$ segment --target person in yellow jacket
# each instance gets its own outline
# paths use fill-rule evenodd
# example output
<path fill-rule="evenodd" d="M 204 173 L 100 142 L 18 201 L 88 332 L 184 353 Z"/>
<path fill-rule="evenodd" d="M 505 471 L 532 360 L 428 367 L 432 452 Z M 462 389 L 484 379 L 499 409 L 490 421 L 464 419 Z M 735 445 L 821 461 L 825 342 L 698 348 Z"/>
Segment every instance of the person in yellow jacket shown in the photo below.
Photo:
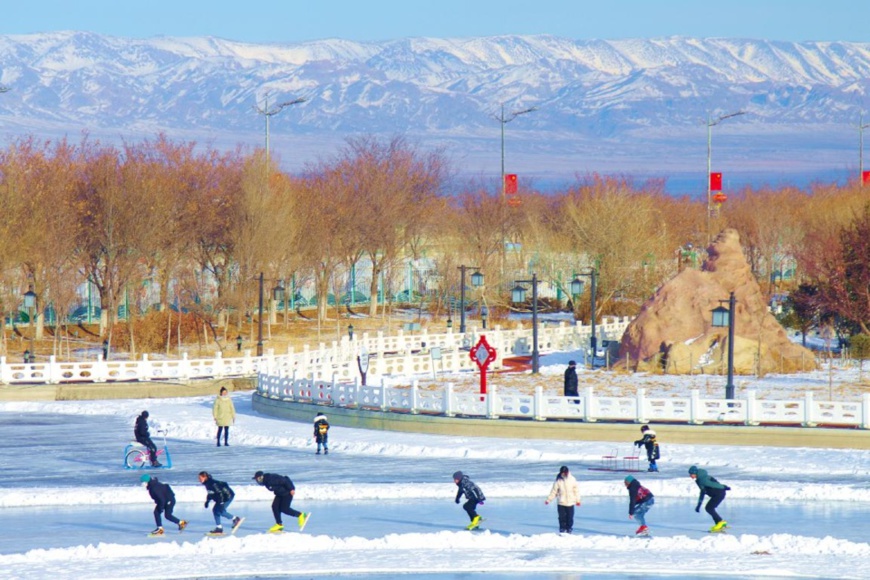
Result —
<path fill-rule="evenodd" d="M 224 438 L 224 445 L 229 446 L 228 441 L 229 427 L 234 424 L 235 416 L 235 410 L 232 400 L 228 395 L 227 389 L 222 387 L 220 390 L 220 394 L 215 401 L 213 407 L 213 415 L 217 428 L 217 446 L 221 447 L 221 437 L 222 431 Z"/>
<path fill-rule="evenodd" d="M 575 506 L 581 506 L 581 500 L 579 492 L 579 488 L 576 479 L 571 475 L 568 466 L 562 466 L 557 476 L 550 493 L 545 502 L 545 506 L 558 497 L 558 505 L 557 505 L 560 533 L 572 533 L 573 529 Z"/>

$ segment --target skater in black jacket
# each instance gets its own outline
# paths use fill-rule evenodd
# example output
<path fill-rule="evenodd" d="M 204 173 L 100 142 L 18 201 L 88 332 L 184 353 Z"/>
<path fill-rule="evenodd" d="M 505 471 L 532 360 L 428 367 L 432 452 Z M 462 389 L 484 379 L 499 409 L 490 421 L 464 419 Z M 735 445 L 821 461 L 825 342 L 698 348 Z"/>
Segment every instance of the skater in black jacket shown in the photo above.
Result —
<path fill-rule="evenodd" d="M 636 518 L 641 525 L 636 531 L 636 535 L 648 535 L 648 527 L 645 521 L 645 515 L 650 508 L 654 505 L 654 495 L 637 480 L 630 475 L 625 478 L 624 482 L 629 494 L 629 518 Z"/>
<path fill-rule="evenodd" d="M 330 426 L 326 417 L 322 412 L 318 412 L 314 420 L 314 437 L 317 444 L 317 449 L 316 454 L 321 454 L 321 447 L 323 448 L 324 454 L 328 454 L 328 431 Z"/>
<path fill-rule="evenodd" d="M 234 516 L 227 511 L 227 508 L 234 499 L 234 492 L 226 482 L 215 480 L 207 471 L 201 471 L 198 476 L 200 482 L 204 485 L 207 491 L 207 497 L 204 506 L 207 509 L 210 503 L 214 501 L 214 506 L 212 510 L 216 526 L 210 533 L 213 534 L 223 534 L 223 529 L 221 522 L 221 517 L 231 520 L 233 529 L 235 529 L 241 522 L 242 518 Z"/>
<path fill-rule="evenodd" d="M 257 471 L 253 479 L 274 493 L 275 497 L 272 504 L 272 509 L 276 524 L 267 531 L 274 533 L 283 531 L 284 527 L 282 521 L 282 513 L 298 518 L 297 519 L 300 530 L 304 527 L 309 514 L 295 510 L 291 506 L 295 493 L 295 487 L 291 479 L 287 476 Z"/>
<path fill-rule="evenodd" d="M 149 454 L 152 467 L 161 467 L 162 465 L 157 460 L 157 450 L 156 446 L 151 439 L 147 420 L 150 416 L 147 410 L 141 413 L 136 420 L 134 431 L 135 440 L 139 443 L 143 445 L 149 450 Z"/>
<path fill-rule="evenodd" d="M 149 535 L 164 535 L 164 530 L 161 517 L 161 514 L 165 516 L 167 520 L 178 525 L 179 532 L 187 526 L 187 521 L 174 516 L 173 512 L 176 502 L 175 496 L 173 491 L 169 485 L 158 481 L 157 477 L 146 474 L 141 476 L 140 481 L 142 486 L 148 490 L 149 494 L 155 503 L 154 517 L 157 528 Z"/>
<path fill-rule="evenodd" d="M 472 482 L 468 476 L 463 474 L 460 470 L 453 474 L 454 481 L 458 488 L 455 500 L 456 505 L 460 503 L 460 499 L 464 493 L 467 501 L 464 503 L 463 508 L 467 513 L 472 522 L 465 528 L 471 530 L 477 528 L 482 518 L 476 513 L 476 507 L 478 504 L 482 505 L 486 499 L 478 486 Z"/>
<path fill-rule="evenodd" d="M 641 427 L 642 438 L 634 442 L 635 446 L 640 447 L 645 447 L 649 464 L 648 472 L 658 472 L 658 468 L 656 462 L 660 457 L 659 445 L 657 441 L 655 431 L 647 425 Z"/>

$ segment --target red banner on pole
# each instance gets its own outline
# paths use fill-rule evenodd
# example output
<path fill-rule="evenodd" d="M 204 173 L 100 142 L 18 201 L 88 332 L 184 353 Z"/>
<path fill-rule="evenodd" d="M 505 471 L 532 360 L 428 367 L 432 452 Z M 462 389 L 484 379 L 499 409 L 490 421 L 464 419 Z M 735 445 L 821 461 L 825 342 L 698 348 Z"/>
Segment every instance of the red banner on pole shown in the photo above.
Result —
<path fill-rule="evenodd" d="M 870 171 L 863 171 L 862 176 L 862 184 L 865 185 L 870 184 Z"/>
<path fill-rule="evenodd" d="M 517 193 L 518 189 L 517 178 L 517 174 L 505 174 L 504 179 L 505 180 L 504 184 L 505 194 L 513 194 Z"/>
<path fill-rule="evenodd" d="M 709 180 L 710 178 L 710 191 L 722 191 L 722 172 L 716 172 L 714 173 L 710 173 Z"/>

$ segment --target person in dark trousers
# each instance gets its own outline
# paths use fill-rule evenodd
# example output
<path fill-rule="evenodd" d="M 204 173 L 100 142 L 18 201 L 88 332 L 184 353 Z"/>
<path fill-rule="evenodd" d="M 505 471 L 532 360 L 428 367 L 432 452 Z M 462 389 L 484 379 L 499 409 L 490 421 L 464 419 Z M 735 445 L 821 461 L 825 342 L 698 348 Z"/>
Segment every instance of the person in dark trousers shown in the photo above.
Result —
<path fill-rule="evenodd" d="M 179 532 L 184 530 L 187 525 L 187 521 L 182 519 L 180 520 L 173 515 L 173 511 L 176 503 L 176 499 L 173 491 L 169 485 L 158 481 L 156 477 L 146 474 L 140 477 L 141 485 L 147 489 L 151 498 L 155 501 L 154 517 L 157 528 L 149 534 L 155 536 L 164 535 L 164 530 L 162 522 L 161 513 L 169 521 L 178 525 Z"/>
<path fill-rule="evenodd" d="M 634 442 L 635 446 L 639 447 L 643 446 L 645 448 L 649 465 L 648 472 L 658 472 L 656 460 L 660 458 L 660 454 L 659 445 L 657 441 L 655 431 L 647 425 L 643 425 L 641 428 L 642 438 Z"/>
<path fill-rule="evenodd" d="M 224 446 L 229 446 L 228 441 L 229 430 L 230 426 L 234 424 L 235 416 L 235 411 L 233 401 L 229 396 L 226 388 L 222 387 L 219 392 L 219 397 L 216 398 L 213 407 L 213 415 L 217 429 L 217 446 L 220 447 L 221 435 L 223 431 Z"/>
<path fill-rule="evenodd" d="M 460 499 L 464 493 L 466 501 L 462 507 L 467 513 L 471 521 L 466 529 L 471 530 L 477 528 L 482 520 L 481 516 L 477 514 L 476 507 L 478 504 L 483 505 L 486 498 L 478 486 L 472 482 L 468 476 L 457 470 L 453 475 L 454 481 L 458 488 L 455 500 L 456 505 L 460 503 Z"/>
<path fill-rule="evenodd" d="M 557 507 L 560 533 L 572 533 L 574 520 L 575 506 L 581 506 L 581 500 L 579 492 L 579 488 L 576 479 L 571 475 L 568 466 L 562 466 L 553 485 L 550 493 L 545 502 L 545 506 L 558 497 L 558 502 Z"/>
<path fill-rule="evenodd" d="M 321 454 L 321 447 L 323 448 L 324 454 L 328 454 L 328 436 L 329 424 L 326 416 L 322 412 L 318 412 L 314 420 L 314 437 L 317 444 L 317 449 L 316 454 Z"/>
<path fill-rule="evenodd" d="M 721 532 L 728 525 L 726 521 L 719 516 L 716 509 L 724 500 L 726 496 L 726 492 L 732 488 L 720 483 L 705 470 L 693 465 L 689 469 L 689 475 L 696 483 L 700 490 L 700 494 L 695 511 L 699 513 L 704 499 L 705 495 L 710 498 L 705 507 L 705 511 L 713 518 L 714 524 L 709 532 Z"/>
<path fill-rule="evenodd" d="M 568 366 L 564 373 L 564 397 L 574 397 L 578 396 L 578 378 L 576 370 L 576 362 L 572 360 L 568 362 Z M 572 401 L 575 404 L 580 402 L 576 399 Z"/>
<path fill-rule="evenodd" d="M 654 495 L 635 478 L 630 475 L 625 477 L 624 482 L 629 494 L 629 519 L 636 518 L 640 525 L 636 531 L 636 535 L 648 535 L 649 533 L 645 520 L 645 516 L 648 511 L 654 504 Z"/>
<path fill-rule="evenodd" d="M 157 448 L 151 439 L 148 423 L 149 414 L 147 410 L 141 413 L 136 420 L 134 431 L 135 440 L 139 443 L 143 445 L 149 450 L 149 454 L 152 467 L 159 467 L 162 465 L 157 460 Z"/>
<path fill-rule="evenodd" d="M 276 524 L 267 531 L 273 533 L 282 531 L 284 528 L 282 521 L 282 513 L 298 518 L 297 519 L 300 530 L 304 527 L 309 514 L 295 510 L 291 506 L 295 492 L 295 487 L 291 479 L 287 476 L 257 471 L 253 479 L 258 483 L 274 493 L 275 497 L 272 504 L 272 509 Z"/>
<path fill-rule="evenodd" d="M 242 518 L 234 516 L 227 511 L 227 508 L 234 499 L 234 492 L 226 482 L 215 480 L 207 471 L 201 471 L 198 476 L 200 483 L 205 486 L 207 493 L 207 497 L 204 506 L 207 510 L 211 501 L 215 503 L 212 510 L 216 526 L 210 533 L 213 534 L 223 534 L 223 529 L 221 522 L 221 517 L 231 520 L 233 529 L 234 529 L 241 523 Z"/>

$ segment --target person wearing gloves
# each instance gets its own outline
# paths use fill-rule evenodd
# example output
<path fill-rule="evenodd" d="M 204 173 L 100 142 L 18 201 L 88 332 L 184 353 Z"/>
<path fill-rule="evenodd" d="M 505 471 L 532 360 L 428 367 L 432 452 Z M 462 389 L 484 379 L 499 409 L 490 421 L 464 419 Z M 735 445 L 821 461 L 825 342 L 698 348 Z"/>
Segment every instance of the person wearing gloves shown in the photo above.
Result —
<path fill-rule="evenodd" d="M 710 498 L 706 505 L 705 510 L 713 518 L 714 524 L 709 531 L 714 533 L 723 531 L 728 525 L 726 521 L 719 516 L 716 509 L 726 497 L 726 492 L 732 488 L 720 483 L 705 470 L 692 465 L 688 471 L 691 478 L 694 479 L 700 490 L 700 494 L 695 511 L 699 513 L 704 499 L 705 495 Z"/>
<path fill-rule="evenodd" d="M 454 481 L 458 488 L 455 500 L 456 505 L 460 503 L 460 498 L 464 494 L 467 501 L 463 504 L 463 508 L 467 513 L 471 521 L 465 529 L 470 530 L 477 528 L 482 520 L 481 516 L 477 514 L 476 507 L 478 504 L 483 505 L 486 498 L 478 486 L 472 482 L 468 476 L 457 470 L 453 475 Z"/>
<path fill-rule="evenodd" d="M 282 513 L 296 518 L 301 532 L 304 528 L 310 515 L 296 510 L 290 507 L 295 494 L 295 487 L 291 479 L 287 476 L 257 471 L 253 478 L 257 483 L 265 487 L 275 495 L 272 505 L 272 509 L 276 524 L 269 529 L 269 533 L 283 532 Z"/>
<path fill-rule="evenodd" d="M 568 466 L 562 466 L 556 478 L 549 495 L 545 501 L 545 506 L 558 497 L 557 509 L 560 533 L 572 533 L 574 520 L 575 506 L 581 506 L 581 500 L 579 492 L 579 487 L 576 480 L 570 473 Z"/>
<path fill-rule="evenodd" d="M 314 419 L 314 436 L 317 446 L 316 454 L 321 454 L 321 448 L 323 448 L 324 454 L 329 454 L 328 443 L 328 436 L 329 424 L 326 416 L 322 412 L 318 412 Z"/>
<path fill-rule="evenodd" d="M 636 535 L 643 536 L 649 535 L 648 527 L 645 521 L 645 516 L 648 511 L 654 504 L 654 495 L 635 478 L 629 475 L 624 478 L 624 483 L 629 495 L 629 519 L 636 518 L 641 526 L 635 531 Z"/>
<path fill-rule="evenodd" d="M 222 387 L 219 392 L 219 396 L 215 401 L 213 407 L 213 415 L 217 428 L 217 446 L 221 447 L 221 435 L 223 431 L 224 442 L 224 446 L 229 446 L 228 441 L 229 427 L 234 424 L 235 416 L 235 411 L 233 401 L 229 396 L 226 388 Z"/>
<path fill-rule="evenodd" d="M 209 534 L 218 535 L 223 534 L 223 528 L 221 522 L 221 517 L 231 520 L 233 531 L 241 524 L 243 518 L 235 517 L 227 511 L 227 508 L 234 498 L 234 492 L 226 482 L 215 480 L 207 471 L 201 471 L 198 476 L 200 483 L 205 486 L 207 493 L 207 497 L 204 506 L 207 509 L 210 503 L 214 501 L 214 506 L 212 510 L 216 526 Z"/>
<path fill-rule="evenodd" d="M 134 430 L 134 436 L 136 441 L 148 449 L 152 467 L 159 467 L 163 466 L 157 461 L 157 448 L 150 437 L 150 433 L 148 423 L 149 413 L 146 409 L 136 419 Z"/>
<path fill-rule="evenodd" d="M 644 447 L 646 451 L 649 465 L 648 472 L 658 472 L 656 460 L 660 458 L 660 454 L 659 445 L 657 441 L 655 431 L 647 425 L 641 427 L 642 438 L 634 442 L 634 445 L 638 447 Z"/>
<path fill-rule="evenodd" d="M 169 485 L 158 481 L 157 477 L 146 474 L 140 477 L 141 485 L 147 489 L 151 498 L 155 501 L 154 517 L 157 528 L 148 535 L 153 536 L 160 536 L 164 535 L 164 530 L 162 522 L 161 514 L 165 516 L 167 520 L 178 525 L 179 532 L 184 530 L 187 525 L 187 521 L 176 518 L 173 513 L 176 502 L 175 496 L 173 491 Z"/>

